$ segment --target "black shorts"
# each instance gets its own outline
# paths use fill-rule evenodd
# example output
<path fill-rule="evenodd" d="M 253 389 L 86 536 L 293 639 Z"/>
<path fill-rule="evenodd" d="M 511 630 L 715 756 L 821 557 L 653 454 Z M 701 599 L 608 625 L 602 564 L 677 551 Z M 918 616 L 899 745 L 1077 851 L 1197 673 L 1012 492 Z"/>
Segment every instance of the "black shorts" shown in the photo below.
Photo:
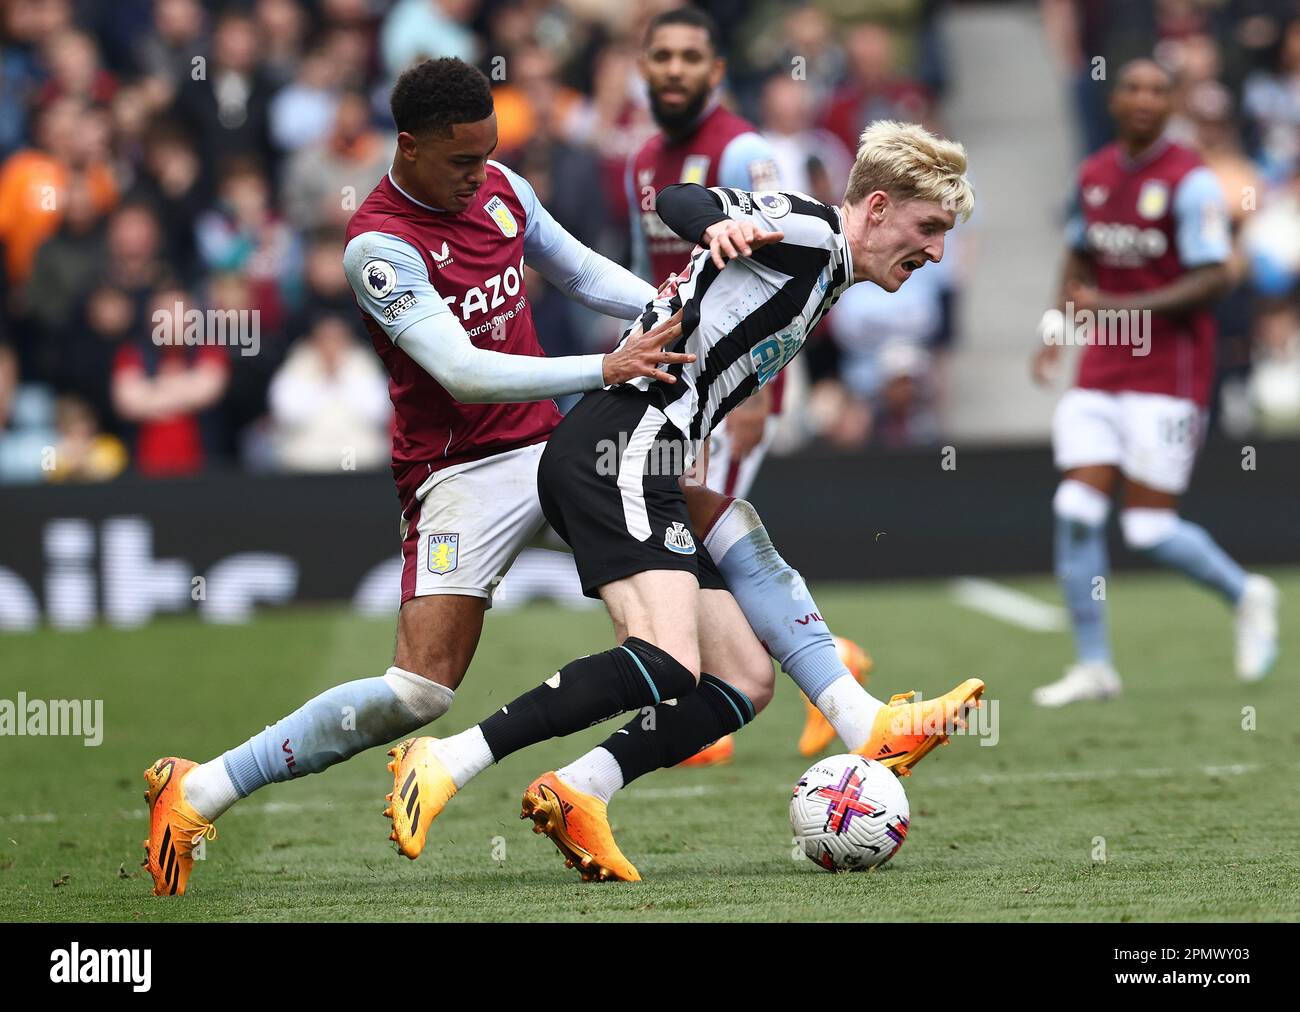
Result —
<path fill-rule="evenodd" d="M 572 549 L 585 596 L 598 597 L 599 587 L 637 573 L 656 570 L 678 570 L 694 573 L 703 589 L 726 589 L 725 582 L 691 528 L 685 498 L 679 484 L 684 462 L 684 440 L 647 394 L 628 386 L 588 393 L 561 422 L 550 437 L 538 469 L 538 494 L 547 521 Z"/>

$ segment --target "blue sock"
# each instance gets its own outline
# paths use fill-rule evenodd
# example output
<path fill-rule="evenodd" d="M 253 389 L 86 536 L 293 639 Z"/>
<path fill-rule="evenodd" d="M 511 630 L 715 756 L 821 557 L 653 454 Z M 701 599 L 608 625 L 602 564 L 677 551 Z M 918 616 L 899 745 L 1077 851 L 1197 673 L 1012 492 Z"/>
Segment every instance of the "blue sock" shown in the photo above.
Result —
<path fill-rule="evenodd" d="M 444 713 L 455 696 L 450 689 L 394 666 L 383 676 L 355 680 L 330 689 L 222 756 L 225 769 L 241 798 L 268 784 L 319 772 L 366 749 L 407 735 Z"/>
<path fill-rule="evenodd" d="M 1217 592 L 1234 605 L 1240 600 L 1246 575 L 1242 568 L 1217 544 L 1206 530 L 1197 524 L 1179 518 L 1168 536 L 1153 544 L 1140 544 L 1134 546 L 1163 565 L 1178 570 L 1205 586 Z"/>
<path fill-rule="evenodd" d="M 1091 524 L 1059 515 L 1055 516 L 1055 571 L 1068 611 L 1074 635 L 1078 660 L 1082 662 L 1111 662 L 1105 598 L 1094 587 L 1095 577 L 1107 577 L 1109 571 L 1105 524 Z"/>
<path fill-rule="evenodd" d="M 852 677 L 837 655 L 835 644 L 801 576 L 777 553 L 751 504 L 737 499 L 709 532 L 704 543 L 753 630 L 770 653 L 810 700 L 816 701 L 823 691 L 840 677 Z"/>

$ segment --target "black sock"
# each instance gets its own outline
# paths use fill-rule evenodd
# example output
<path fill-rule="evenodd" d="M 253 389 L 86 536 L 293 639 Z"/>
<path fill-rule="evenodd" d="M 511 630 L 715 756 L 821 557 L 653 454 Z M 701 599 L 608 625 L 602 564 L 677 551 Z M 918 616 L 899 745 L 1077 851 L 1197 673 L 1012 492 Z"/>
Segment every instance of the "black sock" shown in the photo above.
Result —
<path fill-rule="evenodd" d="M 623 728 L 611 735 L 601 746 L 614 756 L 622 771 L 624 784 L 656 769 L 674 766 L 726 734 L 737 731 L 754 718 L 754 710 L 747 696 L 724 681 L 706 673 L 702 675 L 698 689 L 675 705 L 657 705 L 650 714 L 639 714 Z"/>
<path fill-rule="evenodd" d="M 570 662 L 550 679 L 506 705 L 478 725 L 496 761 L 531 744 L 578 731 L 632 709 L 654 706 L 664 699 L 687 699 L 697 687 L 691 672 L 663 650 L 639 638 L 629 637 L 619 647 Z"/>

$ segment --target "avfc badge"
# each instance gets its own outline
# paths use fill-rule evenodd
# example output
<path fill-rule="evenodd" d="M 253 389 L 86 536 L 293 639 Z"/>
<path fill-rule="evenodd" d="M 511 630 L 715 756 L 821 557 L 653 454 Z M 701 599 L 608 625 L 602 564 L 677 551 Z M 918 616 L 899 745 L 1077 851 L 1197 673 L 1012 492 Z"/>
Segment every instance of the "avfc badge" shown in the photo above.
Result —
<path fill-rule="evenodd" d="M 456 532 L 447 534 L 428 534 L 427 555 L 427 567 L 428 571 L 437 575 L 444 575 L 455 570 L 458 564 L 458 546 L 459 536 Z"/>
<path fill-rule="evenodd" d="M 690 531 L 683 523 L 675 522 L 666 530 L 664 542 L 665 547 L 678 554 L 695 554 L 696 548 Z"/>
<path fill-rule="evenodd" d="M 493 220 L 506 238 L 514 238 L 518 232 L 518 226 L 510 210 L 500 196 L 495 196 L 485 204 L 485 210 Z"/>
<path fill-rule="evenodd" d="M 692 183 L 705 186 L 711 159 L 708 155 L 691 155 L 684 158 L 682 175 L 680 182 L 685 183 Z"/>
<path fill-rule="evenodd" d="M 1161 180 L 1147 180 L 1142 185 L 1137 202 L 1137 211 L 1140 217 L 1150 221 L 1158 220 L 1164 217 L 1167 211 L 1169 203 L 1169 190 L 1167 184 Z"/>
<path fill-rule="evenodd" d="M 393 265 L 384 260 L 374 259 L 367 262 L 363 268 L 363 276 L 366 289 L 372 297 L 378 300 L 386 297 L 395 289 L 397 282 L 397 272 Z"/>

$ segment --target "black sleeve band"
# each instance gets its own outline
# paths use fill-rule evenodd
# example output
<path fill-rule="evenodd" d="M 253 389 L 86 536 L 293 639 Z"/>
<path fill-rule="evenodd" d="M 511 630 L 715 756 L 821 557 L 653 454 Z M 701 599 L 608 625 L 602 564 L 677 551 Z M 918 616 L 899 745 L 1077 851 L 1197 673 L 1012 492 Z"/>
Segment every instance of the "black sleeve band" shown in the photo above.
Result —
<path fill-rule="evenodd" d="M 693 244 L 699 244 L 706 229 L 715 223 L 727 220 L 729 216 L 722 211 L 722 206 L 718 196 L 706 188 L 694 183 L 672 184 L 660 191 L 656 199 L 656 211 L 663 222 L 682 239 Z"/>

